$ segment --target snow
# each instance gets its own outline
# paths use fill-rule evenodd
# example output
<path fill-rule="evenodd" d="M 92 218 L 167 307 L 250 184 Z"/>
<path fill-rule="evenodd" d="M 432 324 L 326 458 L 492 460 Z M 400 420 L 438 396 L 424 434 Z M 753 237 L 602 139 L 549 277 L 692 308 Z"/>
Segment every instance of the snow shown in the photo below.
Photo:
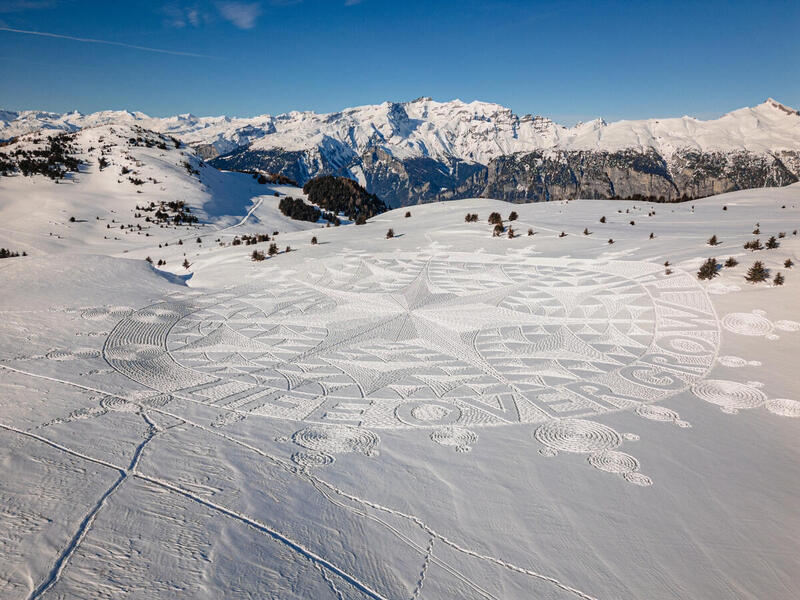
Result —
<path fill-rule="evenodd" d="M 362 226 L 323 227 L 289 220 L 278 212 L 275 193 L 304 197 L 296 187 L 259 185 L 248 175 L 214 171 L 185 148 L 127 147 L 131 131 L 115 124 L 82 131 L 77 142 L 83 150 L 113 138 L 112 167 L 99 171 L 96 160 L 66 183 L 18 176 L 0 179 L 0 245 L 31 254 L 0 262 L 0 578 L 0 597 L 297 598 L 649 598 L 793 599 L 800 595 L 796 499 L 800 470 L 800 385 L 795 373 L 800 344 L 799 279 L 782 261 L 800 262 L 800 185 L 738 192 L 681 204 L 585 200 L 524 205 L 476 199 L 403 208 L 379 215 Z M 132 224 L 135 205 L 168 198 L 186 200 L 202 223 L 105 237 L 110 219 Z M 234 236 L 277 230 L 278 256 L 251 262 L 252 247 L 229 245 Z M 744 274 L 755 259 L 786 275 L 785 286 L 745 283 Z M 695 270 L 710 256 L 740 260 L 708 283 L 696 280 Z M 514 209 L 516 238 L 493 238 L 486 219 L 493 210 L 505 217 Z M 785 231 L 778 250 L 744 251 L 757 222 L 762 240 Z M 129 164 L 159 184 L 117 183 L 121 165 Z M 419 100 L 419 113 L 440 110 L 431 100 Z M 147 256 L 168 261 L 160 271 L 144 261 Z M 201 172 L 194 177 L 181 164 L 185 159 Z M 465 213 L 478 213 L 478 223 L 464 223 Z"/>
<path fill-rule="evenodd" d="M 705 121 L 690 117 L 620 121 L 608 124 L 600 118 L 568 128 L 543 117 L 518 116 L 502 105 L 483 102 L 437 102 L 429 98 L 421 98 L 410 102 L 360 106 L 329 114 L 296 111 L 278 116 L 264 115 L 248 118 L 178 116 L 161 118 L 125 111 L 104 111 L 87 115 L 76 113 L 60 114 L 29 111 L 0 113 L 0 140 L 38 129 L 76 129 L 110 123 L 136 125 L 178 137 L 188 144 L 212 144 L 221 155 L 250 144 L 253 150 L 281 149 L 291 151 L 317 149 L 334 165 L 346 165 L 353 156 L 362 154 L 366 149 L 378 146 L 400 159 L 422 156 L 437 158 L 451 157 L 484 164 L 501 155 L 532 151 L 583 150 L 615 151 L 627 149 L 644 150 L 651 148 L 667 158 L 680 149 L 727 152 L 745 150 L 756 153 L 796 150 L 800 144 L 800 114 L 770 98 L 755 107 L 736 110 L 717 119 Z"/>

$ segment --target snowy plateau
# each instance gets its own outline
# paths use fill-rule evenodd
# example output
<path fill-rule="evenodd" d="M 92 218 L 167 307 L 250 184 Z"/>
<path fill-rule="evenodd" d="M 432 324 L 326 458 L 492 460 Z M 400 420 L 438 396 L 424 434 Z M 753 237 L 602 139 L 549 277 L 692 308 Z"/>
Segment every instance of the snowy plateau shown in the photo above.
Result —
<path fill-rule="evenodd" d="M 543 118 L 519 117 L 497 105 L 421 100 L 323 114 L 303 113 L 248 119 L 177 117 L 158 119 L 135 113 L 0 113 L 0 243 L 0 337 L 0 599 L 308 599 L 793 600 L 800 597 L 800 273 L 800 114 L 774 101 L 708 121 L 686 118 L 559 126 Z M 319 174 L 348 175 L 395 207 L 358 225 L 341 213 L 339 226 L 290 219 L 278 207 L 287 196 L 309 202 L 309 196 L 276 173 L 302 184 Z"/>

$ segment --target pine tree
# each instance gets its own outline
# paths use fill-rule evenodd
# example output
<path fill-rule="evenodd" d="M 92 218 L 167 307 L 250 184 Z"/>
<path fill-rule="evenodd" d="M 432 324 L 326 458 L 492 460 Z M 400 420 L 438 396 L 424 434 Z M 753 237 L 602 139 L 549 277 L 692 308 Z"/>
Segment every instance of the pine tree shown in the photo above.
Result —
<path fill-rule="evenodd" d="M 778 248 L 780 244 L 777 240 L 775 236 L 771 236 L 767 242 L 765 246 L 768 249 L 774 249 Z"/>
<path fill-rule="evenodd" d="M 608 242 L 608 244 L 613 244 L 614 242 L 614 240 L 613 239 L 609 239 Z"/>
<path fill-rule="evenodd" d="M 502 219 L 501 215 L 497 212 L 493 212 L 489 215 L 488 219 L 488 223 L 493 224 L 500 224 L 502 223 Z"/>
<path fill-rule="evenodd" d="M 649 239 L 654 239 L 654 237 L 655 237 L 653 232 L 652 231 L 649 235 Z"/>
<path fill-rule="evenodd" d="M 589 232 L 588 228 L 585 228 L 583 232 L 583 234 L 587 236 L 591 234 L 591 232 Z"/>
<path fill-rule="evenodd" d="M 784 267 L 788 269 L 792 268 L 793 264 L 794 264 L 792 260 L 790 259 L 786 259 L 784 262 Z"/>
<path fill-rule="evenodd" d="M 251 255 L 251 260 L 254 261 L 262 261 L 266 258 L 263 252 L 258 250 L 253 250 L 252 254 Z"/>
<path fill-rule="evenodd" d="M 509 239 L 513 239 L 515 237 L 515 233 L 512 227 L 509 227 L 508 230 L 508 237 Z"/>
<path fill-rule="evenodd" d="M 529 228 L 527 234 L 529 236 L 533 236 L 534 234 L 534 233 L 533 229 Z"/>
<path fill-rule="evenodd" d="M 493 234 L 492 232 L 493 237 L 499 237 L 504 232 L 504 228 L 502 224 L 500 223 L 496 223 L 493 229 Z"/>
<path fill-rule="evenodd" d="M 738 265 L 738 262 L 734 257 L 730 257 L 725 261 L 724 266 L 728 268 L 734 267 Z"/>
<path fill-rule="evenodd" d="M 409 211 L 408 210 L 405 214 L 405 218 L 410 218 L 411 216 L 411 212 Z"/>
<path fill-rule="evenodd" d="M 778 286 L 783 285 L 784 281 L 785 281 L 784 276 L 779 272 L 778 272 L 773 280 L 773 285 Z"/>
<path fill-rule="evenodd" d="M 386 235 L 386 239 L 390 239 L 394 237 L 394 232 L 392 228 L 391 228 L 387 231 Z"/>
<path fill-rule="evenodd" d="M 753 251 L 762 250 L 763 246 L 760 241 L 757 237 L 755 240 L 749 241 L 744 244 L 744 248 Z"/>
<path fill-rule="evenodd" d="M 562 238 L 567 236 L 567 234 L 563 231 L 562 231 L 559 236 L 559 237 L 563 237 Z"/>
<path fill-rule="evenodd" d="M 508 219 L 509 221 L 513 221 L 517 220 L 518 216 L 517 212 L 515 211 L 511 211 L 510 215 L 509 213 Z"/>
<path fill-rule="evenodd" d="M 708 239 L 707 244 L 710 246 L 715 246 L 719 244 L 720 243 L 716 235 L 712 235 L 711 238 Z"/>
<path fill-rule="evenodd" d="M 278 253 L 278 249 L 277 244 L 274 242 L 269 245 L 268 252 L 267 252 L 269 256 L 273 256 L 277 254 Z"/>
<path fill-rule="evenodd" d="M 604 224 L 605 222 L 606 224 L 606 217 L 604 216 L 602 216 L 599 221 L 599 222 Z"/>
<path fill-rule="evenodd" d="M 718 275 L 719 264 L 717 262 L 715 258 L 708 258 L 703 264 L 700 268 L 697 274 L 698 279 L 703 280 L 708 280 Z"/>
<path fill-rule="evenodd" d="M 316 236 L 313 236 L 311 239 L 311 244 L 313 245 L 317 245 L 318 241 Z"/>
<path fill-rule="evenodd" d="M 189 259 L 184 259 L 184 260 L 182 264 L 183 267 L 188 270 L 190 267 L 191 266 L 188 260 Z"/>
<path fill-rule="evenodd" d="M 769 274 L 768 270 L 766 269 L 761 261 L 756 261 L 749 269 L 745 278 L 748 282 L 755 283 L 764 281 L 768 278 Z"/>

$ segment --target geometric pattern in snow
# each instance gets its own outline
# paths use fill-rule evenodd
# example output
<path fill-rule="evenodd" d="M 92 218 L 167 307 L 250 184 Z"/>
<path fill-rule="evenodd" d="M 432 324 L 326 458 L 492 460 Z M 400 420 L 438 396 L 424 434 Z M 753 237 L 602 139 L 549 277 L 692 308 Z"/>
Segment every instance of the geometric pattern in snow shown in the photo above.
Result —
<path fill-rule="evenodd" d="M 242 413 L 293 420 L 379 428 L 476 426 L 585 417 L 662 400 L 697 383 L 713 365 L 719 344 L 719 325 L 708 297 L 692 277 L 679 271 L 666 277 L 661 266 L 638 262 L 573 260 L 452 253 L 430 258 L 404 252 L 370 257 L 336 257 L 311 265 L 308 272 L 292 279 L 265 276 L 266 284 L 248 286 L 221 294 L 160 303 L 133 313 L 118 324 L 103 347 L 106 360 L 121 373 L 158 391 Z"/>

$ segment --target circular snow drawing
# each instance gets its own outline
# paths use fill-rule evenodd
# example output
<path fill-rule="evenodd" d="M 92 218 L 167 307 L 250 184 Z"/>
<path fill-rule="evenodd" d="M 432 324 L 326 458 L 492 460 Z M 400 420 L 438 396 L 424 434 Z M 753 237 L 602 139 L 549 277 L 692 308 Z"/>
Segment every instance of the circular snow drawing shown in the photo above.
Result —
<path fill-rule="evenodd" d="M 576 419 L 553 420 L 541 426 L 535 431 L 534 436 L 539 442 L 553 450 L 577 453 L 597 453 L 618 447 L 622 442 L 622 438 L 616 431 L 605 425 L 591 421 Z"/>
<path fill-rule="evenodd" d="M 370 257 L 341 256 L 309 264 L 307 273 L 265 271 L 263 282 L 213 295 L 176 298 L 138 310 L 118 323 L 104 345 L 104 358 L 121 373 L 157 391 L 249 415 L 372 428 L 482 426 L 584 417 L 636 407 L 664 399 L 699 382 L 713 364 L 719 343 L 718 321 L 707 296 L 692 276 L 678 272 L 666 277 L 661 266 L 638 262 L 569 260 L 451 253 L 438 258 L 395 253 Z"/>
<path fill-rule="evenodd" d="M 763 405 L 767 398 L 764 393 L 750 382 L 746 384 L 734 381 L 722 380 L 706 380 L 695 385 L 692 390 L 696 396 L 710 403 L 718 405 L 724 412 L 735 413 L 740 409 L 751 409 Z"/>

